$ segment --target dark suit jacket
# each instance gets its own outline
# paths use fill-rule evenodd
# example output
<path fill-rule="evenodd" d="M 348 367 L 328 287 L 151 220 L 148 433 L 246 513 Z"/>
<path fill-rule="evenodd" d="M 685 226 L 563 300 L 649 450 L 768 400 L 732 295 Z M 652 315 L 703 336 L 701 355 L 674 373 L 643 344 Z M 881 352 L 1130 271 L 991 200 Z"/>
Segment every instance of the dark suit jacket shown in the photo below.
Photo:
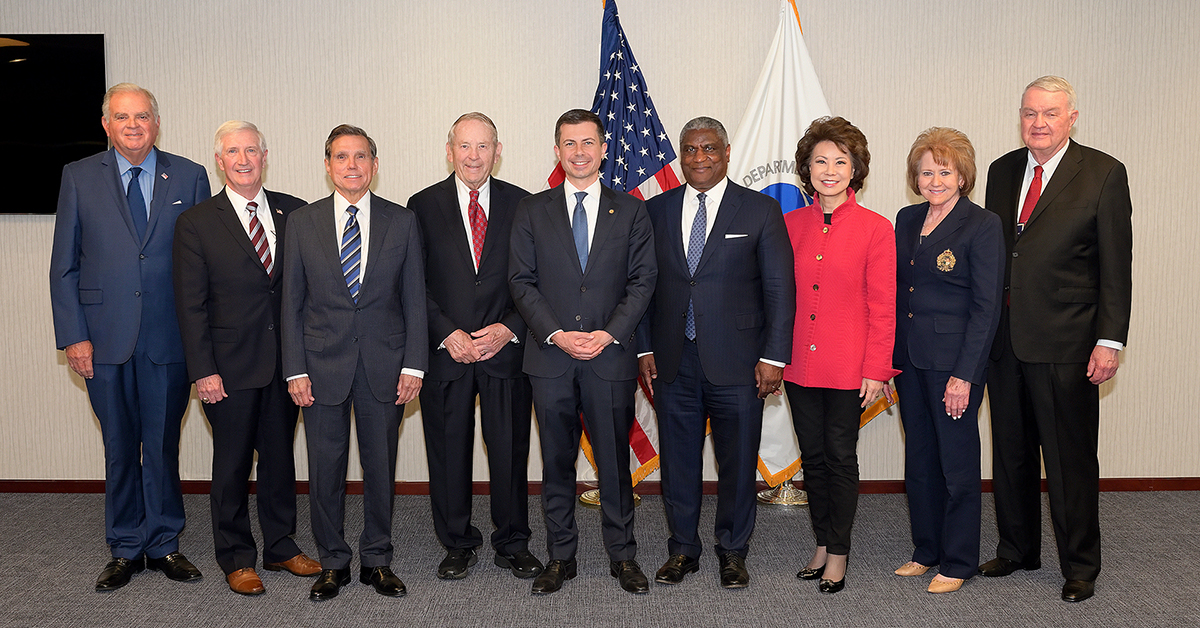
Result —
<path fill-rule="evenodd" d="M 88 340 L 92 342 L 96 364 L 122 364 L 130 358 L 141 334 L 150 360 L 160 364 L 184 362 L 184 353 L 175 311 L 175 300 L 172 282 L 172 243 L 176 219 L 185 210 L 211 196 L 207 174 L 202 167 L 182 157 L 158 150 L 153 199 L 145 239 L 139 242 L 121 181 L 115 148 L 64 166 L 56 218 L 50 269 L 50 289 L 57 348 Z"/>
<path fill-rule="evenodd" d="M 691 299 L 696 323 L 696 344 L 705 377 L 715 385 L 755 385 L 755 365 L 761 358 L 790 363 L 796 299 L 793 255 L 780 207 L 774 199 L 729 181 L 719 208 L 708 208 L 717 214 L 694 276 L 690 275 L 683 247 L 682 210 L 686 185 L 654 197 L 646 204 L 654 229 L 659 275 L 653 299 L 638 333 L 637 353 L 653 352 L 659 379 L 667 383 L 675 381 L 685 340 L 686 313 Z"/>
<path fill-rule="evenodd" d="M 282 294 L 283 256 L 288 213 L 306 204 L 298 198 L 267 190 L 265 194 L 271 211 L 276 237 L 274 279 L 268 275 L 241 222 L 238 212 L 223 189 L 210 199 L 183 213 L 176 223 L 174 247 L 174 280 L 177 314 L 184 343 L 189 378 L 192 382 L 214 374 L 220 374 L 226 391 L 264 388 L 274 379 L 280 360 L 280 314 Z"/>
<path fill-rule="evenodd" d="M 284 260 L 283 297 L 283 361 L 285 378 L 307 373 L 317 404 L 336 405 L 348 397 L 361 354 L 372 393 L 379 402 L 395 401 L 398 380 L 402 367 L 424 371 L 428 368 L 426 301 L 419 227 L 412 211 L 374 195 L 371 200 L 369 241 L 362 242 L 368 251 L 367 265 L 360 281 L 359 303 L 353 301 L 341 270 L 339 243 L 342 225 L 335 224 L 332 195 L 297 210 L 289 218 Z"/>
<path fill-rule="evenodd" d="M 562 185 L 520 200 L 513 226 L 509 271 L 513 298 L 530 331 L 525 339 L 524 370 L 527 374 L 545 378 L 561 376 L 575 360 L 546 340 L 555 330 L 574 331 L 606 330 L 617 341 L 588 363 L 598 377 L 610 381 L 635 379 L 638 371 L 634 343 L 635 331 L 654 291 L 657 272 L 651 222 L 641 199 L 603 187 L 586 272 L 581 272 L 566 207 L 564 190 Z"/>
<path fill-rule="evenodd" d="M 1023 362 L 1046 363 L 1087 362 L 1098 338 L 1126 343 L 1130 317 L 1132 248 L 1131 203 L 1125 166 L 1110 156 L 1071 141 L 1057 169 L 1044 190 L 1019 240 L 1016 235 L 1016 212 L 1028 151 L 1023 147 L 995 160 L 989 170 L 985 207 L 1001 216 L 1006 246 L 1005 290 L 1009 298 L 1008 325 L 1002 324 L 991 357 L 998 358 L 1004 342 L 1011 342 L 1016 357 Z"/>
<path fill-rule="evenodd" d="M 470 333 L 497 322 L 504 324 L 522 344 L 509 343 L 494 356 L 477 364 L 489 376 L 508 379 L 521 376 L 523 343 L 527 342 L 527 327 L 513 302 L 508 282 L 509 244 L 517 203 L 529 193 L 523 189 L 495 178 L 490 179 L 490 201 L 487 234 L 477 273 L 458 201 L 455 177 L 452 173 L 448 178 L 419 192 L 409 199 L 408 206 L 417 216 L 422 231 L 428 306 L 430 361 L 428 379 L 440 381 L 456 380 L 465 373 L 467 366 L 453 360 L 441 344 L 457 328 Z"/>
<path fill-rule="evenodd" d="M 976 385 L 984 385 L 989 353 L 1000 316 L 1004 255 L 1000 219 L 962 196 L 953 209 L 924 241 L 920 243 L 920 234 L 929 206 L 927 202 L 903 208 L 896 217 L 897 277 L 897 322 L 894 358 L 897 369 L 906 362 L 920 369 L 947 371 L 953 376 Z"/>

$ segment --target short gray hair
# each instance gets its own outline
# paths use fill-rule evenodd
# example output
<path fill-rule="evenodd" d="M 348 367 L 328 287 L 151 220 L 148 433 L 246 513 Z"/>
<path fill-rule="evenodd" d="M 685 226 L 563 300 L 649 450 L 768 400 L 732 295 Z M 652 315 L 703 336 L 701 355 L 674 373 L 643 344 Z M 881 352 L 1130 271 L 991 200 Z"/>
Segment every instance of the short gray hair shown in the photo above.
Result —
<path fill-rule="evenodd" d="M 135 84 L 131 83 L 119 83 L 109 88 L 104 95 L 102 102 L 102 114 L 105 120 L 110 120 L 111 112 L 111 100 L 113 96 L 119 93 L 137 93 L 145 96 L 149 101 L 151 105 L 153 114 L 156 119 L 159 118 L 159 107 L 156 99 L 150 91 Z"/>
<path fill-rule="evenodd" d="M 454 141 L 454 134 L 455 130 L 459 124 L 469 120 L 481 122 L 491 129 L 493 143 L 498 143 L 498 132 L 495 124 L 488 116 L 480 112 L 469 112 L 461 115 L 452 125 L 447 135 L 447 144 L 452 144 Z"/>
<path fill-rule="evenodd" d="M 728 146 L 730 144 L 727 132 L 722 123 L 713 118 L 705 116 L 699 116 L 691 120 L 685 124 L 680 133 L 679 140 L 680 145 L 684 143 L 684 138 L 688 132 L 696 130 L 714 130 L 724 145 Z"/>
<path fill-rule="evenodd" d="M 1062 92 L 1067 95 L 1069 109 L 1073 111 L 1077 110 L 1077 95 L 1072 85 L 1064 78 L 1053 75 L 1047 75 L 1034 80 L 1025 89 L 1025 93 L 1030 89 L 1035 88 L 1050 92 Z"/>
<path fill-rule="evenodd" d="M 223 141 L 227 136 L 240 131 L 253 131 L 257 136 L 259 149 L 265 152 L 267 148 L 265 137 L 263 133 L 252 123 L 246 121 L 234 120 L 229 120 L 220 125 L 215 133 L 214 142 L 214 153 L 220 155 L 223 151 Z"/>

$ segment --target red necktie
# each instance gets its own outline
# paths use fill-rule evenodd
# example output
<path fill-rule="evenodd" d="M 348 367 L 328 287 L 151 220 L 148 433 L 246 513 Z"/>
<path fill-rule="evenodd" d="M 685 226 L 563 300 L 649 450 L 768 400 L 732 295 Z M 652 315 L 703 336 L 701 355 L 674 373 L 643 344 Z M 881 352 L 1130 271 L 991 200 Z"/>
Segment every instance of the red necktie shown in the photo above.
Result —
<path fill-rule="evenodd" d="M 1018 235 L 1022 232 L 1033 211 L 1039 200 L 1042 186 L 1042 175 L 1043 167 L 1039 165 L 1034 167 L 1034 177 L 1031 183 L 1024 200 L 1018 222 Z"/>
<path fill-rule="evenodd" d="M 252 245 L 258 255 L 260 260 L 269 276 L 273 276 L 273 262 L 265 232 L 256 214 L 256 210 L 259 205 L 255 202 L 250 202 L 247 206 L 246 210 L 250 213 L 249 226 Z"/>
<path fill-rule="evenodd" d="M 468 210 L 472 233 L 472 242 L 475 265 L 478 269 L 485 240 L 487 225 L 487 218 L 482 207 L 478 201 L 479 194 L 479 190 L 471 190 Z"/>

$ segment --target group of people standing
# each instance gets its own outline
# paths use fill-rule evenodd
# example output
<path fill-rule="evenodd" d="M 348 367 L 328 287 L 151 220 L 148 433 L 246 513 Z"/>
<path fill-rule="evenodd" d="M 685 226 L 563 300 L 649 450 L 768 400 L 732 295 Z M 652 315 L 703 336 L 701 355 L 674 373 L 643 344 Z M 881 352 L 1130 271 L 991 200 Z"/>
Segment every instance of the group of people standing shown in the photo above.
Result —
<path fill-rule="evenodd" d="M 1066 80 L 1045 76 L 1026 87 L 1021 106 L 1023 148 L 998 159 L 989 173 L 986 211 L 967 199 L 976 179 L 974 152 L 965 134 L 939 127 L 921 133 L 908 156 L 908 185 L 927 202 L 900 210 L 895 225 L 855 201 L 870 170 L 866 137 L 844 118 L 819 118 L 797 143 L 796 168 L 813 204 L 784 214 L 777 201 L 728 180 L 729 138 L 721 122 L 702 116 L 686 123 L 678 139 L 684 185 L 644 202 L 600 182 L 607 135 L 601 118 L 585 110 L 568 110 L 555 124 L 555 150 L 565 183 L 534 195 L 490 175 L 502 152 L 495 125 L 483 113 L 465 113 L 449 129 L 445 153 L 454 173 L 398 206 L 369 191 L 379 166 L 376 143 L 360 128 L 340 124 L 325 142 L 325 166 L 335 192 L 314 204 L 262 188 L 267 140 L 251 122 L 228 121 L 216 132 L 214 154 L 227 186 L 211 198 L 204 168 L 155 148 L 159 119 L 155 97 L 135 84 L 114 85 L 104 97 L 102 122 L 113 148 L 64 168 L 50 269 L 56 341 L 86 385 L 106 443 L 106 536 L 112 555 L 95 585 L 98 591 L 118 589 L 147 566 L 182 582 L 202 577 L 177 547 L 184 520 L 178 470 L 179 429 L 192 381 L 213 431 L 212 522 L 217 560 L 233 592 L 264 593 L 249 515 L 247 482 L 256 453 L 263 568 L 317 577 L 308 597 L 329 600 L 348 584 L 354 551 L 344 538 L 345 483 L 353 409 L 363 472 L 364 524 L 358 548 L 361 581 L 385 596 L 405 595 L 406 585 L 390 570 L 392 506 L 399 425 L 405 403 L 420 397 L 435 531 L 446 552 L 436 576 L 460 580 L 477 562 L 483 533 L 471 523 L 471 474 L 477 398 L 490 471 L 493 563 L 532 583 L 532 594 L 552 594 L 576 576 L 575 463 L 582 429 L 592 442 L 601 488 L 602 531 L 611 574 L 627 592 L 646 593 L 650 582 L 637 561 L 628 441 L 638 374 L 654 385 L 669 555 L 653 579 L 675 585 L 699 569 L 703 442 L 710 423 L 719 473 L 715 536 L 721 587 L 742 588 L 750 583 L 746 561 L 756 513 L 755 473 L 764 398 L 786 391 L 801 451 L 816 549 L 799 574 L 827 594 L 844 589 L 858 490 L 857 436 L 861 411 L 897 386 L 905 432 L 906 476 L 915 551 L 896 574 L 917 577 L 937 565 L 930 592 L 951 592 L 977 572 L 997 577 L 1040 566 L 1039 448 L 1044 458 L 1067 601 L 1089 598 L 1099 569 L 1097 385 L 1114 375 L 1128 328 L 1131 248 L 1130 201 L 1124 166 L 1106 155 L 1069 141 L 1076 96 Z M 991 393 L 999 545 L 996 558 L 979 567 L 980 473 L 977 415 L 986 383 Z M 319 561 L 297 546 L 293 438 L 300 407 L 306 423 L 312 523 Z M 547 563 L 529 551 L 527 466 L 531 408 L 539 422 Z"/>

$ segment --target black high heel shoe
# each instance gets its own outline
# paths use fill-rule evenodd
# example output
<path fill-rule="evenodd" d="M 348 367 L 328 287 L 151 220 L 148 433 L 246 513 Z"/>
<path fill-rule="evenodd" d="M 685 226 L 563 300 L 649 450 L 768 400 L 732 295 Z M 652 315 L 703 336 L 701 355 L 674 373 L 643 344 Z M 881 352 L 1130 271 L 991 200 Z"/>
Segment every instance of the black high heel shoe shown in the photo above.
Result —
<path fill-rule="evenodd" d="M 797 578 L 804 580 L 812 580 L 820 578 L 823 574 L 825 570 L 825 566 L 823 565 L 818 568 L 809 568 L 807 567 L 799 571 L 796 575 Z"/>

